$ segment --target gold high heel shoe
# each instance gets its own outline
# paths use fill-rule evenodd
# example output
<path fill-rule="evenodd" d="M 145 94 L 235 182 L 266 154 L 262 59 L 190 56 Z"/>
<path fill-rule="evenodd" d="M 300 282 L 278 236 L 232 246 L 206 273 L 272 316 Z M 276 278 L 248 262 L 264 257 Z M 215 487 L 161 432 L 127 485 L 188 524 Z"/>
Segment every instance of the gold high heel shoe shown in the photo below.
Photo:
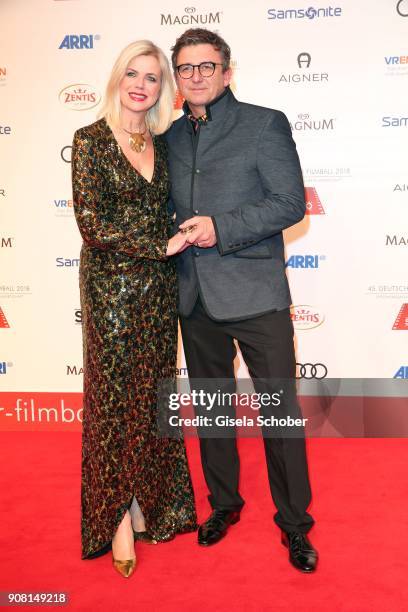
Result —
<path fill-rule="evenodd" d="M 113 558 L 113 566 L 123 577 L 128 578 L 132 575 L 135 570 L 136 564 L 136 558 L 127 560 L 117 560 Z"/>

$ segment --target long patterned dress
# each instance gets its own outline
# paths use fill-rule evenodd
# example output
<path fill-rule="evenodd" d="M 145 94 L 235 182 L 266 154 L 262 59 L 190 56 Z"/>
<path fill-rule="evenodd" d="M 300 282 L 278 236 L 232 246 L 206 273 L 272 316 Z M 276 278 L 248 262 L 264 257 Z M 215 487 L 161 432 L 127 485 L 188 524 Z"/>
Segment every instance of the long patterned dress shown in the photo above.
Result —
<path fill-rule="evenodd" d="M 150 183 L 134 169 L 123 153 L 106 121 L 102 119 L 75 132 L 72 161 L 74 210 L 83 241 L 80 262 L 80 288 L 83 328 L 84 376 L 84 400 L 81 504 L 82 558 L 90 558 L 108 551 L 114 534 L 134 496 L 144 514 L 147 532 L 158 541 L 170 540 L 177 533 L 191 531 L 197 528 L 193 494 L 183 440 L 160 437 L 156 430 L 156 396 L 158 380 L 175 376 L 177 331 L 175 266 L 165 255 L 170 229 L 166 205 L 169 187 L 165 140 L 159 136 L 153 136 L 155 155 L 154 173 Z"/>

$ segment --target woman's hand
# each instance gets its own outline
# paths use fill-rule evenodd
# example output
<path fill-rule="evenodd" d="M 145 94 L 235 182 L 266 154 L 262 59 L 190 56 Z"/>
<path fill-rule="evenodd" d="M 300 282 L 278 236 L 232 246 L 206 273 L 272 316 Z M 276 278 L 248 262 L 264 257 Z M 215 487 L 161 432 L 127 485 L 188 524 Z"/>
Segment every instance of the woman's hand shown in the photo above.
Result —
<path fill-rule="evenodd" d="M 186 234 L 179 232 L 169 240 L 166 253 L 166 256 L 170 257 L 176 254 L 180 253 L 186 249 L 191 246 L 189 242 L 187 242 L 186 238 Z"/>

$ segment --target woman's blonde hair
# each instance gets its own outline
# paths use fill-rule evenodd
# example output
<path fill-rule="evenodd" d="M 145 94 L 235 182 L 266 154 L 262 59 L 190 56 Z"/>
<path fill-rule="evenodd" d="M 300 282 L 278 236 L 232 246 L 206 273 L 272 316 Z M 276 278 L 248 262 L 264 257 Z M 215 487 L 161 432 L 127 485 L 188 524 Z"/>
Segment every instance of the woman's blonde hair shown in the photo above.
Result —
<path fill-rule="evenodd" d="M 121 107 L 119 91 L 119 85 L 130 62 L 136 57 L 143 55 L 152 55 L 158 60 L 161 70 L 161 85 L 159 98 L 156 103 L 146 114 L 146 127 L 154 134 L 161 134 L 169 128 L 172 122 L 175 88 L 168 60 L 161 49 L 148 40 L 139 40 L 130 44 L 121 52 L 114 65 L 107 85 L 105 95 L 98 116 L 105 118 L 110 127 L 119 127 L 121 123 Z"/>

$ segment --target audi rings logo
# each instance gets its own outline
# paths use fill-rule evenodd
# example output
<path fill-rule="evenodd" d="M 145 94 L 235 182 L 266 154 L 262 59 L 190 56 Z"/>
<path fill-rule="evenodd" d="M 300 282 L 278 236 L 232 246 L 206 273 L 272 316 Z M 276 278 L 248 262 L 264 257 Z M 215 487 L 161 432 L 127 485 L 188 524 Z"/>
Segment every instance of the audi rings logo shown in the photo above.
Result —
<path fill-rule="evenodd" d="M 195 13 L 196 12 L 196 8 L 194 7 L 185 7 L 185 12 L 189 14 Z"/>
<path fill-rule="evenodd" d="M 402 17 L 408 17 L 408 1 L 406 0 L 399 0 L 396 6 L 397 13 Z"/>
<path fill-rule="evenodd" d="M 308 380 L 315 379 L 319 380 L 325 378 L 328 372 L 327 368 L 324 364 L 320 363 L 313 364 L 311 363 L 303 363 L 305 364 L 296 363 L 297 374 L 296 377 L 298 379 L 304 379 Z"/>
<path fill-rule="evenodd" d="M 67 145 L 62 148 L 60 154 L 63 161 L 67 163 L 71 163 L 71 159 L 72 147 L 71 145 Z"/>

